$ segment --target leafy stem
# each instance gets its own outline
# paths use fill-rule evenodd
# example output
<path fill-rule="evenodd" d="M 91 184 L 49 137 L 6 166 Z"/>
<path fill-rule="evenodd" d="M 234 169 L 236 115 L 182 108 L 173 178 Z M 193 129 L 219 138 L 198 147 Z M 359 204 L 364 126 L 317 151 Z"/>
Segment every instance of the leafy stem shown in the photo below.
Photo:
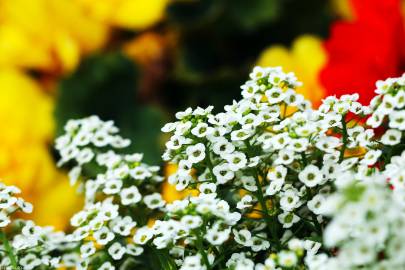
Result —
<path fill-rule="evenodd" d="M 196 234 L 196 245 L 198 250 L 202 257 L 203 262 L 207 268 L 207 269 L 211 269 L 211 266 L 209 262 L 207 254 L 203 246 L 203 239 L 200 233 L 200 231 L 199 230 Z"/>
<path fill-rule="evenodd" d="M 268 208 L 265 201 L 259 177 L 255 171 L 255 180 L 257 188 L 256 195 L 256 196 L 263 210 L 263 213 L 268 227 L 272 238 L 278 248 L 280 246 L 280 242 L 277 236 L 277 232 L 276 229 L 275 224 L 272 224 L 272 218 L 269 214 L 268 212 Z"/>
<path fill-rule="evenodd" d="M 343 143 L 342 147 L 340 151 L 339 163 L 343 161 L 348 141 L 347 126 L 345 118 L 346 118 L 346 114 L 342 115 L 342 121 L 341 119 L 342 129 Z"/>
<path fill-rule="evenodd" d="M 12 248 L 7 238 L 5 233 L 2 231 L 0 231 L 0 238 L 4 245 L 5 250 L 10 260 L 10 262 L 13 270 L 14 269 L 18 269 L 18 265 L 16 257 Z"/>

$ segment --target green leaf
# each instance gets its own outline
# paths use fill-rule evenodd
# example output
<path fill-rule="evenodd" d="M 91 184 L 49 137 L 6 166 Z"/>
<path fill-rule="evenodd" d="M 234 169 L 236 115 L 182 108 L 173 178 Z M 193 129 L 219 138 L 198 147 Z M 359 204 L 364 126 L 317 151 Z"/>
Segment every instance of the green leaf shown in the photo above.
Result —
<path fill-rule="evenodd" d="M 223 10 L 223 0 L 206 0 L 202 1 L 172 1 L 168 6 L 166 12 L 169 22 L 175 24 L 179 27 L 186 29 L 194 28 L 203 26 L 212 22 L 218 19 L 219 15 L 221 15 Z"/>
<path fill-rule="evenodd" d="M 65 123 L 70 119 L 86 117 L 92 115 L 97 115 L 104 120 L 114 120 L 117 126 L 121 129 L 122 135 L 132 140 L 132 144 L 128 151 L 133 151 L 145 153 L 145 162 L 156 163 L 160 162 L 161 149 L 160 145 L 160 129 L 163 124 L 163 113 L 157 108 L 145 105 L 141 105 L 136 99 L 138 76 L 137 68 L 132 62 L 120 53 L 110 53 L 102 55 L 96 55 L 84 60 L 83 62 L 75 72 L 60 82 L 55 113 L 57 125 L 57 134 L 62 134 Z"/>
<path fill-rule="evenodd" d="M 232 21 L 240 27 L 245 30 L 252 30 L 255 28 L 259 27 L 272 21 L 277 17 L 279 9 L 279 1 L 275 0 L 252 0 L 248 1 L 242 0 L 234 0 L 229 6 L 229 16 Z"/>

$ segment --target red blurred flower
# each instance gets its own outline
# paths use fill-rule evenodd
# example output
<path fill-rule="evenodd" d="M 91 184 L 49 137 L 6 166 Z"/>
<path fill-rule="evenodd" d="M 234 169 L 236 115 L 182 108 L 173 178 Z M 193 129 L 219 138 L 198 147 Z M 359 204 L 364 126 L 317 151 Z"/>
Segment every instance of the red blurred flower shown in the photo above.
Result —
<path fill-rule="evenodd" d="M 404 23 L 401 12 L 399 0 L 350 0 L 355 17 L 354 21 L 338 21 L 332 25 L 330 37 L 326 40 L 325 45 L 329 59 L 320 75 L 320 79 L 326 90 L 326 95 L 335 95 L 339 96 L 343 94 L 358 92 L 360 95 L 360 100 L 366 105 L 374 95 L 375 83 L 377 80 L 400 75 L 405 71 L 405 40 Z"/>

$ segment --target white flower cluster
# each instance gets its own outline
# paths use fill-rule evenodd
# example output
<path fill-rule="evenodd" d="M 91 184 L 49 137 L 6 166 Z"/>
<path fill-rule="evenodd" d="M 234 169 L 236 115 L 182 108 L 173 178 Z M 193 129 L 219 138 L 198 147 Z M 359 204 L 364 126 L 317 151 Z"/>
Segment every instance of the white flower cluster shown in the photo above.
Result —
<path fill-rule="evenodd" d="M 31 213 L 33 208 L 31 204 L 25 201 L 21 198 L 14 195 L 21 193 L 21 190 L 14 186 L 8 186 L 0 182 L 0 228 L 3 228 L 9 225 L 11 222 L 10 216 L 15 212 L 19 210 L 23 211 L 25 213 Z"/>
<path fill-rule="evenodd" d="M 60 257 L 51 255 L 53 253 L 58 253 L 60 248 L 64 248 L 63 243 L 65 234 L 61 232 L 54 232 L 52 227 L 41 227 L 36 225 L 31 221 L 25 221 L 11 218 L 16 212 L 21 211 L 25 213 L 32 213 L 33 206 L 19 197 L 14 197 L 21 192 L 16 186 L 10 186 L 0 183 L 0 228 L 1 240 L 0 251 L 0 267 L 10 267 L 14 268 L 19 265 L 25 269 L 29 270 L 38 267 L 47 267 L 54 268 L 59 267 Z M 6 231 L 11 233 L 6 235 Z"/>
<path fill-rule="evenodd" d="M 339 248 L 335 257 L 329 257 L 325 254 L 318 254 L 314 256 L 307 256 L 306 261 L 310 269 L 317 270 L 360 269 L 405 269 L 405 183 L 396 181 L 405 173 L 405 152 L 400 156 L 396 156 L 391 159 L 391 163 L 386 166 L 386 171 L 372 173 L 368 178 L 358 178 L 354 175 L 346 185 L 339 187 L 338 191 L 328 198 L 321 211 L 328 215 L 332 216 L 332 220 L 326 229 L 323 236 L 325 246 L 329 248 Z"/>
<path fill-rule="evenodd" d="M 213 107 L 190 109 L 176 114 L 177 122 L 166 124 L 161 131 L 173 133 L 163 157 L 166 161 L 174 162 L 179 165 L 179 170 L 168 180 L 179 190 L 190 188 L 198 188 L 202 194 L 207 188 L 211 193 L 216 192 L 212 199 L 213 203 L 219 199 L 241 216 L 228 232 L 225 229 L 220 242 L 237 242 L 231 245 L 249 248 L 254 252 L 247 259 L 251 259 L 265 252 L 269 253 L 280 250 L 285 244 L 279 241 L 285 233 L 292 233 L 297 237 L 308 237 L 312 234 L 321 234 L 325 225 L 325 221 L 319 210 L 335 185 L 345 181 L 344 173 L 356 170 L 361 174 L 367 174 L 369 167 L 375 164 L 381 155 L 374 131 L 357 124 L 359 120 L 372 112 L 368 106 L 362 106 L 358 101 L 358 95 L 345 95 L 339 98 L 333 97 L 326 98 L 318 110 L 311 109 L 309 103 L 293 90 L 299 84 L 293 74 L 285 74 L 278 68 L 264 68 L 256 67 L 250 75 L 251 79 L 242 86 L 243 99 L 225 107 L 225 112 L 213 114 Z M 348 154 L 348 149 L 358 153 L 359 148 L 368 153 L 357 156 Z M 203 260 L 205 256 L 193 254 L 195 260 Z M 208 235 L 211 224 L 205 224 Z M 215 215 L 215 210 L 209 210 L 211 215 Z M 214 245 L 207 239 L 206 244 Z M 257 218 L 250 218 L 256 214 Z M 214 260 L 214 264 L 220 263 Z"/>
<path fill-rule="evenodd" d="M 123 154 L 115 153 L 112 149 L 118 149 L 129 146 L 130 141 L 117 135 L 118 129 L 111 121 L 103 122 L 97 117 L 93 116 L 88 118 L 68 122 L 65 128 L 66 134 L 58 138 L 56 146 L 61 154 L 61 163 L 71 162 L 74 166 L 70 173 L 72 183 L 81 177 L 83 181 L 83 188 L 86 198 L 84 209 L 73 216 L 71 220 L 71 225 L 76 227 L 75 231 L 66 237 L 67 242 L 76 243 L 79 249 L 79 253 L 74 252 L 67 254 L 68 258 L 64 260 L 65 266 L 83 269 L 90 267 L 100 267 L 104 269 L 115 269 L 115 265 L 120 265 L 131 256 L 138 256 L 143 253 L 143 248 L 136 243 L 135 229 L 146 225 L 150 219 L 154 217 L 165 204 L 159 191 L 159 186 L 164 177 L 156 175 L 160 167 L 147 165 L 142 162 L 142 154 Z M 97 173 L 92 177 L 82 175 L 83 167 L 92 162 L 97 168 Z M 97 258 L 106 252 L 110 260 L 100 265 Z"/>
<path fill-rule="evenodd" d="M 130 141 L 119 136 L 118 130 L 111 121 L 105 122 L 94 116 L 85 119 L 69 121 L 65 128 L 66 134 L 57 139 L 56 147 L 61 155 L 60 163 L 72 168 L 69 174 L 72 183 L 80 181 L 85 197 L 85 207 L 71 218 L 73 232 L 65 236 L 26 222 L 19 236 L 8 237 L 12 244 L 10 248 L 20 252 L 41 243 L 41 253 L 24 253 L 28 258 L 18 255 L 17 264 L 28 268 L 61 266 L 79 269 L 156 269 L 205 270 L 228 269 L 234 270 L 343 269 L 405 269 L 404 227 L 405 223 L 405 148 L 403 136 L 405 129 L 405 76 L 377 83 L 377 96 L 368 107 L 358 103 L 358 94 L 327 97 L 317 110 L 294 89 L 300 84 L 292 73 L 284 74 L 280 68 L 267 68 L 255 67 L 248 80 L 242 87 L 242 99 L 226 106 L 223 112 L 214 113 L 214 107 L 189 109 L 176 114 L 176 122 L 166 124 L 161 131 L 171 133 L 163 158 L 166 162 L 178 164 L 178 170 L 167 179 L 178 191 L 193 190 L 193 194 L 168 203 L 162 199 L 161 190 L 162 177 L 158 175 L 159 168 L 142 163 L 142 154 L 126 154 L 123 148 L 129 146 Z M 5 196 L 0 202 L 7 213 L 12 213 L 14 201 Z M 14 265 L 11 259 L 6 257 L 4 266 Z"/>
<path fill-rule="evenodd" d="M 85 119 L 77 120 L 69 120 L 65 127 L 65 134 L 57 138 L 55 145 L 55 148 L 59 151 L 61 158 L 58 164 L 61 165 L 73 160 L 76 162 L 77 166 L 72 169 L 69 175 L 70 175 L 71 183 L 73 184 L 77 181 L 80 174 L 82 166 L 92 161 L 96 156 L 94 149 L 101 149 L 109 147 L 117 149 L 128 147 L 131 141 L 127 140 L 116 134 L 120 131 L 115 127 L 113 121 L 109 121 L 105 122 L 100 120 L 97 116 L 92 116 Z M 107 157 L 105 159 L 101 158 L 106 166 L 114 166 L 114 163 L 118 161 Z"/>

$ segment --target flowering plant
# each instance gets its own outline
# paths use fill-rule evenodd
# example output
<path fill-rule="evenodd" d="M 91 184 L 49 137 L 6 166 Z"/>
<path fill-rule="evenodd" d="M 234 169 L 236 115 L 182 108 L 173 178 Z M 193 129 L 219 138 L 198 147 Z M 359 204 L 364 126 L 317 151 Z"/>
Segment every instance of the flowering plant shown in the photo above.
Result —
<path fill-rule="evenodd" d="M 164 126 L 161 131 L 172 134 L 162 158 L 167 162 L 178 164 L 179 170 L 167 180 L 179 190 L 194 189 L 198 194 L 167 203 L 163 200 L 159 190 L 164 177 L 159 176 L 159 168 L 142 163 L 142 154 L 122 154 L 119 150 L 128 146 L 130 141 L 119 136 L 118 130 L 111 121 L 103 122 L 96 116 L 68 122 L 65 128 L 66 133 L 55 141 L 61 157 L 59 164 L 71 167 L 69 175 L 72 182 L 81 181 L 80 189 L 85 195 L 84 209 L 72 217 L 73 232 L 66 234 L 53 232 L 48 228 L 41 228 L 28 221 L 16 221 L 9 225 L 9 217 L 16 209 L 31 210 L 24 202 L 13 197 L 16 187 L 2 187 L 1 191 L 2 266 L 21 266 L 25 269 L 67 267 L 82 269 L 179 269 L 183 270 L 240 269 L 262 270 L 269 269 L 400 269 L 405 267 L 404 225 L 405 221 L 405 147 L 402 136 L 405 129 L 405 76 L 377 82 L 377 95 L 368 107 L 358 103 L 358 94 L 326 97 L 318 109 L 313 109 L 310 103 L 294 90 L 300 84 L 292 73 L 284 74 L 280 68 L 254 67 L 249 79 L 242 87 L 242 99 L 224 107 L 224 112 L 214 113 L 212 107 L 185 110 L 176 114 L 177 121 Z"/>

